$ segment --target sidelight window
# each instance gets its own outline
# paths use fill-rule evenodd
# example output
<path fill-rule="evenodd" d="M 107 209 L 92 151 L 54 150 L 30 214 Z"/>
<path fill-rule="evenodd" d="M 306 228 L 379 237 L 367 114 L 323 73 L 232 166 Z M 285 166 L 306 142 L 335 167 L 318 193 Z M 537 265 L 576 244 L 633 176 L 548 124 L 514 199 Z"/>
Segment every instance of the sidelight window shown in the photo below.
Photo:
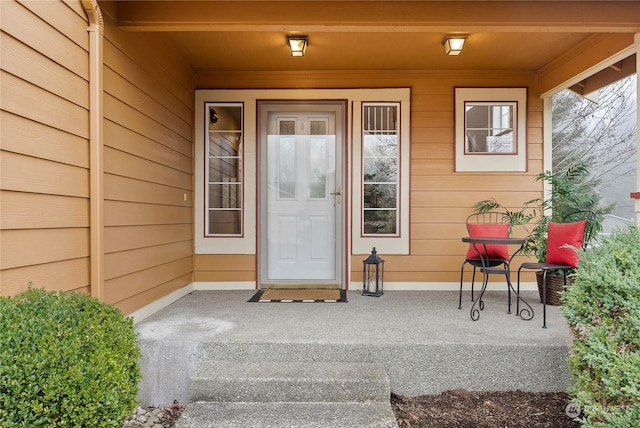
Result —
<path fill-rule="evenodd" d="M 399 125 L 398 121 L 399 103 L 363 103 L 362 112 L 362 230 L 363 236 L 372 235 L 389 235 L 394 236 L 398 235 L 399 183 Z"/>
<path fill-rule="evenodd" d="M 242 105 L 234 103 L 207 103 L 205 107 L 207 132 L 205 144 L 206 159 L 205 178 L 206 185 L 205 190 L 206 208 L 205 221 L 205 236 L 242 236 L 243 184 L 242 179 L 243 125 L 242 120 L 243 116 Z"/>

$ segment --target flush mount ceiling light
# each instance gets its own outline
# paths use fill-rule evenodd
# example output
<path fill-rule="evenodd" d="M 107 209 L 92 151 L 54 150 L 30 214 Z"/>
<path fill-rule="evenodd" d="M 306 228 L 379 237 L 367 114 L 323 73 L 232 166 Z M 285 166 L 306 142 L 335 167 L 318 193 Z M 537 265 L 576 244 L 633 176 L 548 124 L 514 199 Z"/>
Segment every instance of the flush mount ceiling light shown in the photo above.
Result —
<path fill-rule="evenodd" d="M 308 45 L 308 36 L 287 36 L 287 42 L 290 49 L 291 55 L 295 57 L 300 57 L 304 56 L 306 49 Z"/>
<path fill-rule="evenodd" d="M 467 35 L 462 35 L 455 34 L 451 35 L 446 35 L 442 43 L 444 47 L 446 55 L 459 55 L 461 52 L 465 42 Z"/>

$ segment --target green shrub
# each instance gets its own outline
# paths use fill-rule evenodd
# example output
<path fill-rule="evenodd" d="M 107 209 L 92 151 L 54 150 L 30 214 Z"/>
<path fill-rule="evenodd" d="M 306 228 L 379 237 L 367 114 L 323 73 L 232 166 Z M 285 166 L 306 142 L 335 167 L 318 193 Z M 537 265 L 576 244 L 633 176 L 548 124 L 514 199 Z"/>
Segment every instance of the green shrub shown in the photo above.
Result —
<path fill-rule="evenodd" d="M 120 311 L 85 294 L 52 292 L 32 288 L 12 298 L 0 297 L 0 426 L 4 428 L 23 427 L 120 427 L 135 407 L 140 373 L 138 362 L 140 354 L 132 319 L 124 317 Z"/>
<path fill-rule="evenodd" d="M 569 391 L 584 412 L 581 422 L 585 427 L 640 427 L 640 229 L 634 226 L 615 232 L 598 246 L 582 255 L 575 283 L 564 295 L 563 313 L 569 322 L 574 338 L 569 364 L 575 383 Z"/>

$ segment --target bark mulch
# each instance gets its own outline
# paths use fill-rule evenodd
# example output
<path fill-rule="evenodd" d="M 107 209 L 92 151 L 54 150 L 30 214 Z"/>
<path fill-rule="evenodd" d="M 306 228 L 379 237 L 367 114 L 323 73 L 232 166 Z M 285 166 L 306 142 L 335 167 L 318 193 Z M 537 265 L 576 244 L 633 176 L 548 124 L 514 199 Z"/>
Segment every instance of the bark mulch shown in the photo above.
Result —
<path fill-rule="evenodd" d="M 565 410 L 571 402 L 567 393 L 534 393 L 518 391 L 500 392 L 475 392 L 463 390 L 445 391 L 438 395 L 430 395 L 414 397 L 405 397 L 392 394 L 391 402 L 399 427 L 404 428 L 508 428 L 520 427 L 534 428 L 575 428 L 580 426 L 578 422 L 567 415 Z"/>

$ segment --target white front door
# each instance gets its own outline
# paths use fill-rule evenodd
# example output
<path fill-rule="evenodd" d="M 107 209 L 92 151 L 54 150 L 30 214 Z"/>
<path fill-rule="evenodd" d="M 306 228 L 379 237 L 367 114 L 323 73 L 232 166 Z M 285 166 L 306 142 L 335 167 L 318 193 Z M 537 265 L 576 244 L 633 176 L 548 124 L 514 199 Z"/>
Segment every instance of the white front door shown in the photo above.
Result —
<path fill-rule="evenodd" d="M 305 285 L 340 284 L 342 187 L 342 176 L 339 162 L 342 142 L 337 123 L 341 118 L 340 105 L 324 105 L 299 107 L 270 105 L 262 110 L 267 117 L 260 118 L 268 123 L 262 136 L 263 182 L 261 186 L 264 206 L 262 219 L 263 255 L 261 259 L 261 284 L 300 284 Z"/>

